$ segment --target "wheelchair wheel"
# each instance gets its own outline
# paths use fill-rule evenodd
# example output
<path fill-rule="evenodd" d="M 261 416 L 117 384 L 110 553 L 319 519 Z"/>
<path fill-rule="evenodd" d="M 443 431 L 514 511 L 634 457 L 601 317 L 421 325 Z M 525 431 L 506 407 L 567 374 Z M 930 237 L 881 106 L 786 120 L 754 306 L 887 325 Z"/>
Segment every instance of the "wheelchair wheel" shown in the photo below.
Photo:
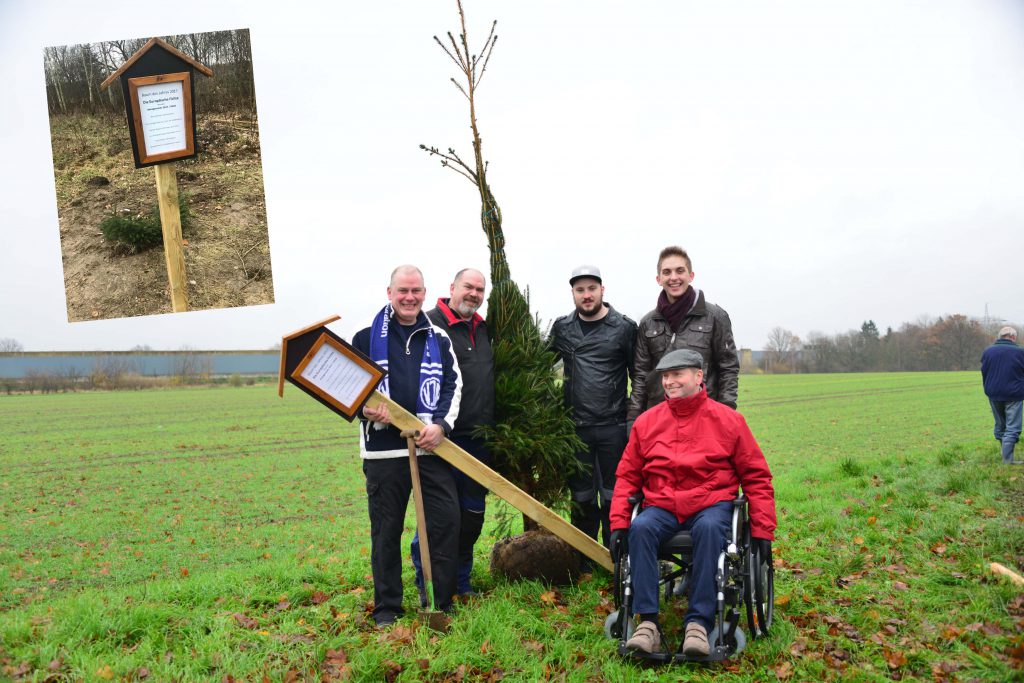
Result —
<path fill-rule="evenodd" d="M 743 651 L 746 647 L 747 639 L 744 631 L 738 625 L 734 631 L 731 639 L 727 639 L 724 644 L 732 650 L 732 654 L 736 654 Z M 713 645 L 719 641 L 719 626 L 717 623 L 708 636 L 709 643 Z"/>
<path fill-rule="evenodd" d="M 771 557 L 761 558 L 759 553 L 752 553 L 750 568 L 751 588 L 745 592 L 752 593 L 753 600 L 748 605 L 748 618 L 751 622 L 751 631 L 755 638 L 766 636 L 770 629 L 773 617 L 774 591 L 774 570 Z"/>
<path fill-rule="evenodd" d="M 623 620 L 621 617 L 621 610 L 616 610 L 607 616 L 604 625 L 604 631 L 605 637 L 611 640 L 628 640 L 633 634 L 635 630 L 635 624 L 633 618 L 628 616 Z"/>

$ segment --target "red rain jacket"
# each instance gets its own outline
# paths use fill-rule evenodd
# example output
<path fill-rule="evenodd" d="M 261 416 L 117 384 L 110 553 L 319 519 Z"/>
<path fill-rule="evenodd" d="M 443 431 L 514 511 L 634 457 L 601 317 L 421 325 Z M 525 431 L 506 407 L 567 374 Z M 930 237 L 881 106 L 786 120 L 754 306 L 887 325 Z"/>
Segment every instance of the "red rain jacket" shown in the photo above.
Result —
<path fill-rule="evenodd" d="M 656 506 L 673 513 L 681 524 L 695 513 L 716 503 L 734 499 L 741 485 L 748 500 L 752 537 L 774 540 L 776 516 L 772 476 L 765 458 L 742 416 L 730 408 L 709 398 L 703 385 L 698 393 L 690 397 L 670 399 L 642 413 L 636 420 L 618 467 L 610 514 L 611 530 L 629 528 L 631 515 L 630 496 L 642 489 L 644 497 L 643 506 Z"/>

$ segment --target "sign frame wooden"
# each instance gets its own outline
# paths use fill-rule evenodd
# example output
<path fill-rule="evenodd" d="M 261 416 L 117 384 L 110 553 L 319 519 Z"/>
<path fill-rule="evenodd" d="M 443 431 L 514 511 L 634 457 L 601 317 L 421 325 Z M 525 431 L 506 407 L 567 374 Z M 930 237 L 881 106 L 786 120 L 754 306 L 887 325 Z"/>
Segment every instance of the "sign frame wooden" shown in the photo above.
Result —
<path fill-rule="evenodd" d="M 387 373 L 381 367 L 367 358 L 352 346 L 328 334 L 324 331 L 291 373 L 290 378 L 316 394 L 350 421 L 354 418 Z M 346 405 L 336 398 L 322 389 L 319 385 L 301 376 L 305 369 L 325 344 L 336 350 L 348 359 L 370 374 L 370 379 L 360 392 L 352 405 Z"/>
<path fill-rule="evenodd" d="M 132 122 L 138 144 L 139 163 L 147 165 L 195 156 L 195 128 L 193 119 L 191 74 L 188 70 L 180 72 L 127 78 L 127 90 L 129 94 Z M 184 116 L 186 147 L 182 149 L 158 154 L 149 154 L 143 129 L 141 112 L 138 94 L 139 87 L 172 82 L 182 82 L 182 104 Z"/>

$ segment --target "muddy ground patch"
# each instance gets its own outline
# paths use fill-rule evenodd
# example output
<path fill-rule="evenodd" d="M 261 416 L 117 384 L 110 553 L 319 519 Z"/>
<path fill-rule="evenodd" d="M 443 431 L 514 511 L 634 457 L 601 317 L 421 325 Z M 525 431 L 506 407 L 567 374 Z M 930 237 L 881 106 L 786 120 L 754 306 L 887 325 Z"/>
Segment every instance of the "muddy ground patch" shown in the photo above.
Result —
<path fill-rule="evenodd" d="M 170 313 L 171 308 L 163 246 L 134 252 L 105 240 L 99 225 L 108 216 L 148 214 L 156 205 L 155 171 L 151 168 L 135 169 L 127 129 L 122 116 L 102 115 L 51 116 L 51 139 L 68 318 L 69 322 Z M 258 125 L 246 112 L 200 117 L 197 133 L 198 156 L 175 163 L 179 190 L 191 215 L 190 227 L 184 232 L 189 311 L 274 303 Z"/>

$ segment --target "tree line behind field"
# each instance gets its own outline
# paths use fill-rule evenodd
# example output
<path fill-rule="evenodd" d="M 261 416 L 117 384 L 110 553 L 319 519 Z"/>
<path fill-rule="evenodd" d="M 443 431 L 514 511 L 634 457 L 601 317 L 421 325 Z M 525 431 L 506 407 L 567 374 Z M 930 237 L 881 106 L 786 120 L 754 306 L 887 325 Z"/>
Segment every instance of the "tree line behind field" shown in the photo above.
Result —
<path fill-rule="evenodd" d="M 863 322 L 860 329 L 829 335 L 813 330 L 803 340 L 788 329 L 776 327 L 770 331 L 765 349 L 759 360 L 745 359 L 744 370 L 748 372 L 795 373 L 934 371 L 959 371 L 979 369 L 981 352 L 993 342 L 999 329 L 1005 322 L 982 321 L 958 314 L 932 319 L 924 318 L 912 323 L 903 323 L 897 330 L 889 326 L 883 335 L 873 320 Z"/>
<path fill-rule="evenodd" d="M 50 114 L 101 113 L 121 113 L 125 111 L 121 86 L 116 82 L 101 92 L 99 85 L 148 41 L 149 37 L 72 45 L 45 47 L 44 54 L 47 100 Z M 214 78 L 198 77 L 193 79 L 196 107 L 205 111 L 255 111 L 251 48 L 248 28 L 161 37 L 168 43 L 214 71 Z"/>

